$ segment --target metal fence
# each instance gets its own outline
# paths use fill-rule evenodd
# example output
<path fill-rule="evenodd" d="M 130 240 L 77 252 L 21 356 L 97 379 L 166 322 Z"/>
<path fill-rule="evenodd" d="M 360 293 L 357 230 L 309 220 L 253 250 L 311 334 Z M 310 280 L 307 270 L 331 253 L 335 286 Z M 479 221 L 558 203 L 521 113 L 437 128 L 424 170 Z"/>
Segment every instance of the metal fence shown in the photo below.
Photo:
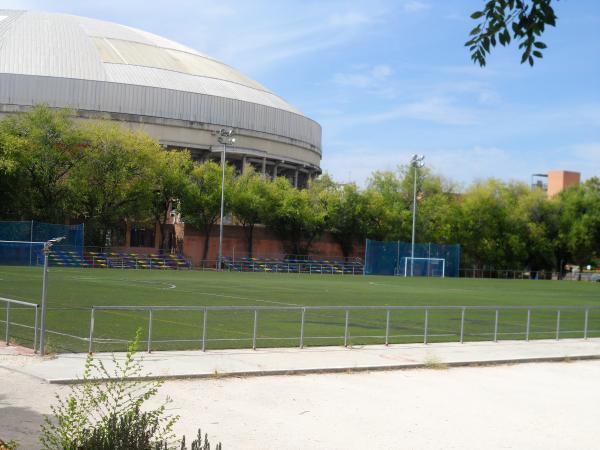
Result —
<path fill-rule="evenodd" d="M 411 337 L 421 337 L 424 344 L 430 343 L 432 338 L 430 319 L 434 311 L 451 311 L 460 315 L 457 331 L 443 336 L 457 336 L 460 343 L 465 342 L 467 319 L 471 313 L 486 311 L 494 315 L 490 321 L 493 331 L 485 334 L 488 340 L 497 342 L 501 335 L 519 335 L 529 342 L 532 332 L 532 312 L 552 313 L 555 329 L 550 332 L 552 338 L 559 340 L 562 333 L 588 339 L 590 330 L 589 325 L 591 311 L 600 311 L 600 307 L 552 306 L 297 306 L 266 306 L 262 307 L 248 306 L 96 306 L 91 309 L 88 344 L 88 352 L 93 353 L 95 343 L 128 342 L 121 339 L 95 338 L 96 313 L 103 311 L 135 311 L 147 314 L 147 338 L 140 342 L 147 344 L 147 351 L 152 352 L 154 343 L 181 342 L 196 342 L 195 348 L 206 351 L 209 343 L 220 341 L 243 341 L 245 338 L 208 338 L 210 312 L 250 312 L 252 329 L 251 348 L 257 350 L 259 337 L 257 333 L 260 315 L 269 312 L 299 313 L 300 317 L 297 326 L 298 334 L 294 338 L 299 348 L 305 347 L 307 339 L 331 339 L 332 336 L 310 336 L 306 334 L 307 313 L 334 311 L 342 313 L 344 318 L 343 335 L 333 337 L 342 340 L 345 347 L 350 344 L 350 327 L 361 325 L 351 321 L 357 312 L 380 312 L 384 320 L 379 334 L 366 336 L 351 336 L 355 338 L 374 338 L 381 344 L 390 345 L 391 313 L 395 311 L 409 311 L 421 313 L 422 332 L 418 335 L 412 334 Z M 153 330 L 154 314 L 161 311 L 179 311 L 184 312 L 197 311 L 202 313 L 202 319 L 197 328 L 201 333 L 201 337 L 195 340 L 165 339 L 159 341 L 153 340 Z M 516 325 L 522 327 L 519 331 L 508 333 L 499 333 L 499 327 L 503 314 L 517 311 L 527 314 L 524 322 Z M 561 330 L 561 315 L 569 312 L 577 312 L 584 315 L 578 329 Z M 573 324 L 572 317 L 568 323 Z"/>
<path fill-rule="evenodd" d="M 224 258 L 229 259 L 236 263 L 240 261 L 255 259 L 286 260 L 303 261 L 307 262 L 332 261 L 350 263 L 356 263 L 363 264 L 363 258 L 355 256 L 345 257 L 338 254 L 337 255 L 331 254 L 308 254 L 276 253 L 258 253 L 250 254 L 244 251 L 239 251 L 233 248 L 231 252 L 224 254 Z"/>
<path fill-rule="evenodd" d="M 7 346 L 10 343 L 12 327 L 18 327 L 32 330 L 33 334 L 32 342 L 34 351 L 37 351 L 38 331 L 39 305 L 33 303 L 0 297 L 0 302 L 5 304 L 5 311 L 4 320 L 0 321 L 4 323 L 4 339 Z M 34 313 L 34 320 L 32 325 L 14 321 L 13 316 L 14 312 L 18 314 L 24 309 L 33 309 Z"/>
<path fill-rule="evenodd" d="M 511 270 L 513 269 L 484 269 L 462 268 L 458 271 L 461 278 L 477 278 L 500 279 L 519 279 L 542 280 L 555 280 L 560 279 L 558 273 L 549 271 Z"/>
<path fill-rule="evenodd" d="M 262 272 L 285 273 L 331 274 L 336 275 L 363 275 L 364 271 L 363 267 L 353 263 L 333 262 L 328 263 L 306 262 L 267 261 L 266 262 L 256 261 L 239 261 L 235 262 L 225 261 L 225 266 L 224 270 L 239 272 Z"/>

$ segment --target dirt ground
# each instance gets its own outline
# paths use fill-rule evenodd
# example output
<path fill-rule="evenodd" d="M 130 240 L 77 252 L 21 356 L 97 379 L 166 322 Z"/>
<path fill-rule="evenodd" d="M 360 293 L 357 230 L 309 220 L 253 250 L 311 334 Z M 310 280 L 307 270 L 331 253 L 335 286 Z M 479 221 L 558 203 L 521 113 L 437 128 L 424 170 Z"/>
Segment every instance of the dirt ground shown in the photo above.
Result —
<path fill-rule="evenodd" d="M 236 449 L 329 449 L 589 449 L 600 448 L 600 386 L 600 361 L 527 364 L 507 366 L 458 368 L 443 370 L 428 369 L 365 373 L 196 380 L 167 382 L 160 393 L 174 399 L 172 412 L 183 416 L 176 430 L 178 434 L 194 435 L 198 426 L 207 431 L 212 442 L 222 441 L 225 450 Z M 37 449 L 37 430 L 54 399 L 54 394 L 67 392 L 69 387 L 50 385 L 26 375 L 0 368 L 0 438 L 19 440 L 23 449 Z"/>

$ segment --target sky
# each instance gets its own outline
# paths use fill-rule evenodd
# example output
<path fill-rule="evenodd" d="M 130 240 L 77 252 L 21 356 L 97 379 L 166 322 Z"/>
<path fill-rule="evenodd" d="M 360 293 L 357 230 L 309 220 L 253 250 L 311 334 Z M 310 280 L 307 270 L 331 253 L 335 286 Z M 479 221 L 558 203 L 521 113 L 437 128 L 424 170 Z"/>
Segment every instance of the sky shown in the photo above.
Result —
<path fill-rule="evenodd" d="M 132 1 L 2 0 L 1 7 L 40 10 L 76 14 L 120 23 L 158 34 L 187 45 L 231 65 L 272 90 L 323 126 L 323 170 L 339 181 L 365 184 L 373 170 L 393 170 L 416 153 L 426 155 L 425 163 L 436 172 L 463 185 L 488 177 L 529 182 L 531 174 L 563 169 L 582 172 L 583 179 L 600 175 L 600 2 L 596 0 L 556 0 L 557 27 L 548 29 L 542 40 L 549 46 L 534 68 L 520 64 L 520 54 L 516 46 L 496 49 L 483 69 L 473 64 L 463 43 L 474 24 L 469 15 L 483 4 L 483 0 L 210 0 Z"/>

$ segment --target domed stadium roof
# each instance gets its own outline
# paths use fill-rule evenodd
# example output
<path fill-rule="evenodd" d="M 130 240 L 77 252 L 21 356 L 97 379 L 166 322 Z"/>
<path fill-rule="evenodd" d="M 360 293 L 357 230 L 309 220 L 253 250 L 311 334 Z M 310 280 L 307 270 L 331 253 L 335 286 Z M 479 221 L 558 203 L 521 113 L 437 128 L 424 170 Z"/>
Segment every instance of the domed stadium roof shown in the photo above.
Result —
<path fill-rule="evenodd" d="M 71 15 L 28 11 L 0 10 L 0 104 L 23 106 L 44 103 L 56 107 L 69 107 L 80 110 L 148 116 L 234 127 L 289 138 L 309 147 L 320 154 L 321 129 L 317 123 L 307 118 L 287 102 L 255 81 L 227 65 L 185 46 L 153 34 L 118 24 Z"/>

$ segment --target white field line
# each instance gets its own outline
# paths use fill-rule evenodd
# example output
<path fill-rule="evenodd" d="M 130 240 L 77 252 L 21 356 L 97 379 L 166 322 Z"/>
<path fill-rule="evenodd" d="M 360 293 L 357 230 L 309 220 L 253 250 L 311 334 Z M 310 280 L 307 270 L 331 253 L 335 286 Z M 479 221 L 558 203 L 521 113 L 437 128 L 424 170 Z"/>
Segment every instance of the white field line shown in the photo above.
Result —
<path fill-rule="evenodd" d="M 249 297 L 205 292 L 200 292 L 195 290 L 183 289 L 177 288 L 176 284 L 169 282 L 156 280 L 130 280 L 126 279 L 108 280 L 102 278 L 86 277 L 71 277 L 74 279 L 80 278 L 82 281 L 106 283 L 116 282 L 120 284 L 142 286 L 150 288 L 155 288 L 163 290 L 170 289 L 176 290 L 177 293 L 186 293 L 207 296 L 217 297 L 266 303 L 287 306 L 295 306 L 300 307 L 305 305 L 287 302 L 281 302 L 270 300 L 253 298 Z M 235 289 L 242 289 L 245 287 L 241 285 Z M 300 290 L 287 288 L 289 290 L 298 291 Z M 167 284 L 167 288 L 163 286 Z"/>

